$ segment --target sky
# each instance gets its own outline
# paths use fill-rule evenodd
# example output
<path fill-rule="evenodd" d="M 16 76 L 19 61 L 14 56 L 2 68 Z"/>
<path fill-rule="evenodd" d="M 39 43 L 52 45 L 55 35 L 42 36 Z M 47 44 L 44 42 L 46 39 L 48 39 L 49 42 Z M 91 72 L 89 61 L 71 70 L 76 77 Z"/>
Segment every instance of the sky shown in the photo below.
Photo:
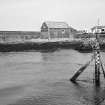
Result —
<path fill-rule="evenodd" d="M 46 21 L 61 21 L 66 22 L 72 27 L 78 30 L 81 30 L 88 29 L 88 30 L 97 24 L 98 18 L 100 21 L 100 25 L 105 25 L 105 12 L 104 14 L 105 6 L 105 0 L 0 0 L 0 30 L 17 31 L 40 31 L 40 28 L 43 22 Z"/>

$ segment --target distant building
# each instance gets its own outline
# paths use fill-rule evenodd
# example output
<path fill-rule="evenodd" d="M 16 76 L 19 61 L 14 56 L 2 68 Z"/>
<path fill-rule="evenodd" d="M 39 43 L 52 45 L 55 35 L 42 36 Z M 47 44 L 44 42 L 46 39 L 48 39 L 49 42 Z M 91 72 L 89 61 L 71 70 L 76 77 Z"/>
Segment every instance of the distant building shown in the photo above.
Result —
<path fill-rule="evenodd" d="M 91 28 L 92 33 L 97 33 L 95 32 L 101 33 L 105 33 L 105 26 L 93 26 L 95 27 Z"/>
<path fill-rule="evenodd" d="M 0 43 L 3 42 L 3 43 L 14 42 L 22 42 L 32 39 L 40 38 L 40 32 L 28 31 L 0 31 Z"/>
<path fill-rule="evenodd" d="M 70 28 L 68 24 L 64 22 L 55 22 L 49 21 L 51 22 L 43 22 L 42 26 L 41 27 L 41 38 L 44 39 L 48 39 L 61 38 L 69 38 L 70 36 Z"/>

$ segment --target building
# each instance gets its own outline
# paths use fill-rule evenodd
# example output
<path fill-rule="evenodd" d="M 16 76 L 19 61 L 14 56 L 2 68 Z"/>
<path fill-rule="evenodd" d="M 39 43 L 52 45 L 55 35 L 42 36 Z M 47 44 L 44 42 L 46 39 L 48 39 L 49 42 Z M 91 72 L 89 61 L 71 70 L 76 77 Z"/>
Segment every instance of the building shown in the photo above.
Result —
<path fill-rule="evenodd" d="M 69 38 L 70 36 L 70 28 L 68 24 L 64 22 L 56 22 L 48 21 L 50 22 L 46 21 L 48 22 L 43 22 L 41 28 L 41 38 L 44 39 L 52 39 L 59 38 L 57 39 L 65 38 Z"/>
<path fill-rule="evenodd" d="M 32 39 L 40 38 L 40 32 L 28 31 L 0 31 L 0 43 L 4 43 L 13 42 L 22 42 Z"/>
<path fill-rule="evenodd" d="M 105 33 L 105 26 L 93 26 L 95 27 L 91 28 L 92 33 L 97 33 L 95 32 L 101 33 Z"/>

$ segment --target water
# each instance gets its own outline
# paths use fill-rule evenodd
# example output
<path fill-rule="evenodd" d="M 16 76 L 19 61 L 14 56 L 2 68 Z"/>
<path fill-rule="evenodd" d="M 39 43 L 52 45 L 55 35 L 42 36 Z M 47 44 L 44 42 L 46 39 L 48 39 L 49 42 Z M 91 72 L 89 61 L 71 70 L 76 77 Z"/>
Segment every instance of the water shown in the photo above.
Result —
<path fill-rule="evenodd" d="M 103 75 L 101 73 L 101 87 L 99 88 L 95 88 L 94 83 L 93 85 L 94 70 L 94 62 L 92 62 L 88 68 L 82 73 L 78 79 L 78 83 L 76 84 L 73 83 L 69 81 L 69 80 L 78 69 L 84 64 L 88 61 L 89 61 L 92 55 L 91 53 L 80 53 L 74 50 L 58 50 L 60 51 L 42 53 L 33 51 L 34 52 L 18 52 L 4 53 L 0 53 L 0 105 L 104 105 L 105 103 L 104 98 L 105 100 L 105 82 L 103 78 Z M 102 60 L 104 64 L 105 62 L 105 53 L 102 53 Z"/>

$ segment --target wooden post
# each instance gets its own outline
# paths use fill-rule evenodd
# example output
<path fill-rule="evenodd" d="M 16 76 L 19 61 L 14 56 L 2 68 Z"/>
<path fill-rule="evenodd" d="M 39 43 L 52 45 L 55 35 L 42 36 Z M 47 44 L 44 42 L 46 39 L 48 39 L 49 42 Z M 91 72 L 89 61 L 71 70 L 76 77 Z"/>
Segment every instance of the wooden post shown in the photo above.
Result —
<path fill-rule="evenodd" d="M 95 52 L 95 84 L 96 86 L 100 86 L 100 52 L 101 51 L 97 50 Z"/>
<path fill-rule="evenodd" d="M 91 60 L 81 67 L 73 76 L 70 80 L 73 82 L 77 81 L 76 80 L 79 76 L 89 65 L 93 60 L 95 58 L 92 56 Z"/>

